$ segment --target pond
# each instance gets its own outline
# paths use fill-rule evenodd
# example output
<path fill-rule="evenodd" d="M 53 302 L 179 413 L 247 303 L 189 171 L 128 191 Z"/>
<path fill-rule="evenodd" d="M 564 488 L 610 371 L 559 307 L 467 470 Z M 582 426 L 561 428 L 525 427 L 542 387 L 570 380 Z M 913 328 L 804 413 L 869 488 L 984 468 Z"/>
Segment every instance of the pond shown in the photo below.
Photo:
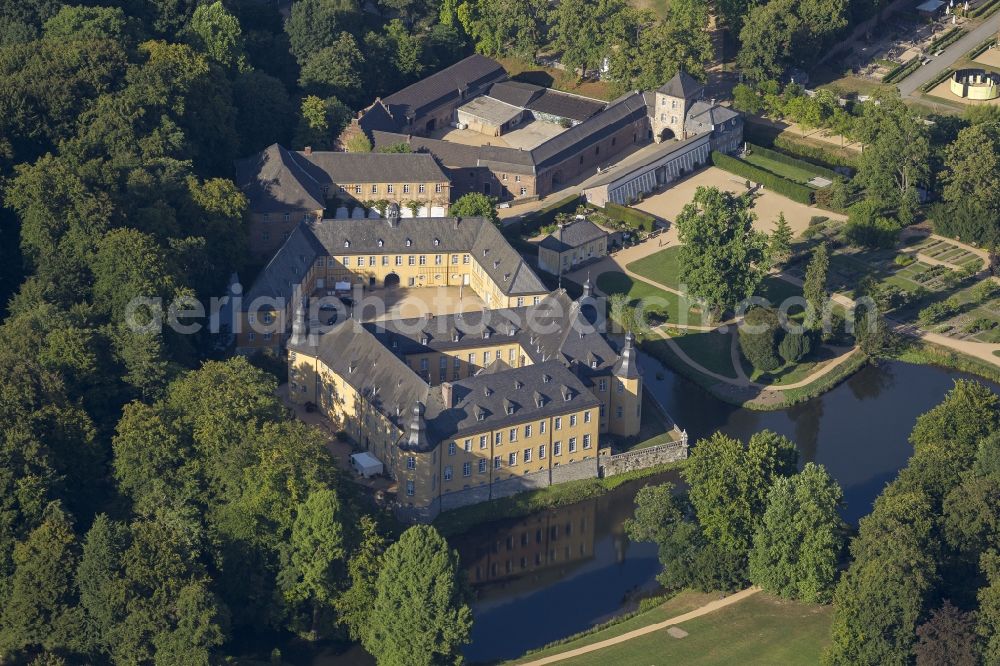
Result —
<path fill-rule="evenodd" d="M 643 485 L 668 480 L 670 475 L 626 484 L 600 498 L 518 519 L 483 525 L 453 539 L 476 590 L 474 637 L 464 654 L 471 663 L 512 658 L 635 608 L 640 597 L 654 593 L 659 565 L 654 544 L 630 542 L 624 535 L 623 522 L 631 516 L 633 496 Z M 870 510 L 871 504 L 912 454 L 908 436 L 917 417 L 939 403 L 955 380 L 969 375 L 932 366 L 892 362 L 865 368 L 825 395 L 782 411 L 758 412 L 725 404 L 682 377 L 669 372 L 654 390 L 664 397 L 665 405 L 694 443 L 718 430 L 741 439 L 767 428 L 793 439 L 799 447 L 801 462 L 813 461 L 823 464 L 845 489 L 844 519 L 854 523 Z"/>

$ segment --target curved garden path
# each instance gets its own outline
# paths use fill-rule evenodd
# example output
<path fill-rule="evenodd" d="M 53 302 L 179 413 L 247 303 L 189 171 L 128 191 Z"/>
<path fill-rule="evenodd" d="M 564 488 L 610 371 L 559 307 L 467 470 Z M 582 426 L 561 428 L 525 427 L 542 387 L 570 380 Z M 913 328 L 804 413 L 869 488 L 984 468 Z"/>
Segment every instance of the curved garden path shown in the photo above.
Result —
<path fill-rule="evenodd" d="M 759 592 L 760 588 L 754 586 L 720 599 L 708 603 L 694 610 L 674 617 L 658 623 L 653 624 L 595 643 L 552 655 L 533 661 L 521 665 L 524 666 L 541 666 L 558 662 L 612 646 L 703 616 L 741 601 Z"/>

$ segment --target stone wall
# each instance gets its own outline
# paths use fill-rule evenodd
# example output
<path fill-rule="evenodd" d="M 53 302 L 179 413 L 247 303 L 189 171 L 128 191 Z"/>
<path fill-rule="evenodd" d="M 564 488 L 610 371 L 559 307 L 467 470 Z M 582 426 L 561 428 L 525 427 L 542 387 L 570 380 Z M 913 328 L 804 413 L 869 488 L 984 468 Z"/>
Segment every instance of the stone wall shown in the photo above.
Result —
<path fill-rule="evenodd" d="M 688 458 L 688 445 L 685 431 L 680 441 L 666 443 L 642 449 L 611 455 L 599 455 L 599 465 L 601 479 L 632 471 L 651 467 L 662 464 L 680 461 Z"/>

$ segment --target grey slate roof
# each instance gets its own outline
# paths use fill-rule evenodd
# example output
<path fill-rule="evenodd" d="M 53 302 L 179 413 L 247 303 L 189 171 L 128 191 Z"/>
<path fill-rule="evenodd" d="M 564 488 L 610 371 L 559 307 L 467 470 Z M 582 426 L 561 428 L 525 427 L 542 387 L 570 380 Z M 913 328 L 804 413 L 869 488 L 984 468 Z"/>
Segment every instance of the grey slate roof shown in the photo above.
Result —
<path fill-rule="evenodd" d="M 341 183 L 374 183 L 439 182 L 449 180 L 431 155 L 412 153 L 355 153 L 323 151 L 309 153 L 299 152 L 294 153 L 294 159 L 302 166 L 302 170 L 321 185 Z"/>
<path fill-rule="evenodd" d="M 682 70 L 679 70 L 672 79 L 658 89 L 657 91 L 673 97 L 685 99 L 694 99 L 701 96 L 704 90 L 704 84 L 698 81 Z"/>
<path fill-rule="evenodd" d="M 517 81 L 503 81 L 492 85 L 489 91 L 490 96 L 516 106 L 526 108 L 529 103 L 541 95 L 546 88 L 528 83 Z"/>
<path fill-rule="evenodd" d="M 599 113 L 606 108 L 607 104 L 601 101 L 573 95 L 550 89 L 543 89 L 542 94 L 528 104 L 529 109 L 543 113 L 572 119 L 581 122 Z"/>
<path fill-rule="evenodd" d="M 401 142 L 408 143 L 415 152 L 426 152 L 434 156 L 440 163 L 449 168 L 474 168 L 484 166 L 502 166 L 513 173 L 534 174 L 534 166 L 530 152 L 512 148 L 497 146 L 475 146 L 428 138 L 390 132 L 373 131 L 373 142 L 376 147 Z"/>
<path fill-rule="evenodd" d="M 464 59 L 387 97 L 382 100 L 394 118 L 405 118 L 409 116 L 419 116 L 428 111 L 454 99 L 461 97 L 469 91 L 506 77 L 507 73 L 500 63 L 481 55 L 475 54 Z"/>
<path fill-rule="evenodd" d="M 561 252 L 578 247 L 602 237 L 606 237 L 609 234 L 588 219 L 577 219 L 560 227 L 545 237 L 540 243 L 540 247 L 554 251 Z"/>
<path fill-rule="evenodd" d="M 634 93 L 611 103 L 605 111 L 561 133 L 532 150 L 531 155 L 538 170 L 554 166 L 574 155 L 580 150 L 581 145 L 588 146 L 599 140 L 609 136 L 628 124 L 640 121 L 647 118 L 647 109 L 643 95 L 639 93 Z"/>
<path fill-rule="evenodd" d="M 284 298 L 286 303 L 291 301 L 295 286 L 301 283 L 317 258 L 327 254 L 325 249 L 301 222 L 290 234 L 288 238 L 260 273 L 243 298 L 242 305 L 244 311 L 248 311 L 254 300 L 260 297 Z"/>
<path fill-rule="evenodd" d="M 739 113 L 722 106 L 703 101 L 697 101 L 691 107 L 685 121 L 685 127 L 690 131 L 706 131 L 720 125 L 729 120 L 739 117 Z"/>
<path fill-rule="evenodd" d="M 236 171 L 236 182 L 249 199 L 250 210 L 261 213 L 281 212 L 295 210 L 321 210 L 325 208 L 324 197 L 321 187 L 314 179 L 309 177 L 295 158 L 294 154 L 278 144 L 273 144 L 258 154 L 239 160 L 235 163 Z"/>

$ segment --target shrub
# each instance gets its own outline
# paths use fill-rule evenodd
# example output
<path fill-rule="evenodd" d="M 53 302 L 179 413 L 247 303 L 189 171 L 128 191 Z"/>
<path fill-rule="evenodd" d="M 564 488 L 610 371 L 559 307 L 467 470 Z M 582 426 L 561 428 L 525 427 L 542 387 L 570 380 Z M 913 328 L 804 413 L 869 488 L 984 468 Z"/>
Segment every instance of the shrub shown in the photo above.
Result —
<path fill-rule="evenodd" d="M 959 304 L 954 298 L 950 298 L 946 300 L 934 303 L 920 310 L 918 317 L 919 321 L 922 326 L 929 326 L 939 322 L 952 316 L 957 312 Z"/>
<path fill-rule="evenodd" d="M 522 220 L 518 231 L 524 235 L 535 235 L 542 226 L 553 224 L 557 215 L 561 213 L 572 213 L 577 210 L 581 197 L 577 194 L 556 201 L 526 216 Z"/>
<path fill-rule="evenodd" d="M 970 295 L 975 303 L 982 303 L 990 299 L 1000 291 L 1000 286 L 992 280 L 985 280 L 970 290 Z"/>
<path fill-rule="evenodd" d="M 813 194 L 810 188 L 777 175 L 751 164 L 716 151 L 713 151 L 711 155 L 714 166 L 761 184 L 765 187 L 800 203 L 811 205 Z"/>
<path fill-rule="evenodd" d="M 933 206 L 929 212 L 929 216 L 932 220 L 935 232 L 941 235 L 958 239 L 982 245 L 989 245 L 1000 240 L 1000 236 L 993 217 L 976 204 L 968 200 L 954 203 L 940 203 Z"/>
<path fill-rule="evenodd" d="M 809 221 L 809 226 L 819 225 L 824 223 L 830 219 L 825 216 L 812 216 Z"/>
<path fill-rule="evenodd" d="M 999 323 L 986 317 L 982 317 L 976 319 L 966 326 L 964 330 L 968 333 L 977 333 L 995 328 Z"/>
<path fill-rule="evenodd" d="M 610 219 L 618 221 L 634 229 L 640 229 L 650 233 L 654 228 L 655 224 L 655 217 L 642 211 L 620 205 L 609 201 L 604 208 L 604 212 Z"/>
<path fill-rule="evenodd" d="M 904 267 L 913 264 L 916 260 L 912 255 L 906 254 L 900 254 L 895 257 L 894 262 L 897 266 Z"/>
<path fill-rule="evenodd" d="M 773 308 L 755 307 L 747 312 L 738 330 L 738 337 L 741 350 L 743 354 L 756 370 L 763 372 L 770 372 L 780 367 L 782 363 L 777 354 L 777 338 L 780 331 L 780 321 L 777 313 Z"/>
<path fill-rule="evenodd" d="M 811 339 L 809 335 L 805 333 L 787 333 L 778 345 L 778 354 L 788 363 L 793 363 L 797 362 L 811 351 Z"/>

